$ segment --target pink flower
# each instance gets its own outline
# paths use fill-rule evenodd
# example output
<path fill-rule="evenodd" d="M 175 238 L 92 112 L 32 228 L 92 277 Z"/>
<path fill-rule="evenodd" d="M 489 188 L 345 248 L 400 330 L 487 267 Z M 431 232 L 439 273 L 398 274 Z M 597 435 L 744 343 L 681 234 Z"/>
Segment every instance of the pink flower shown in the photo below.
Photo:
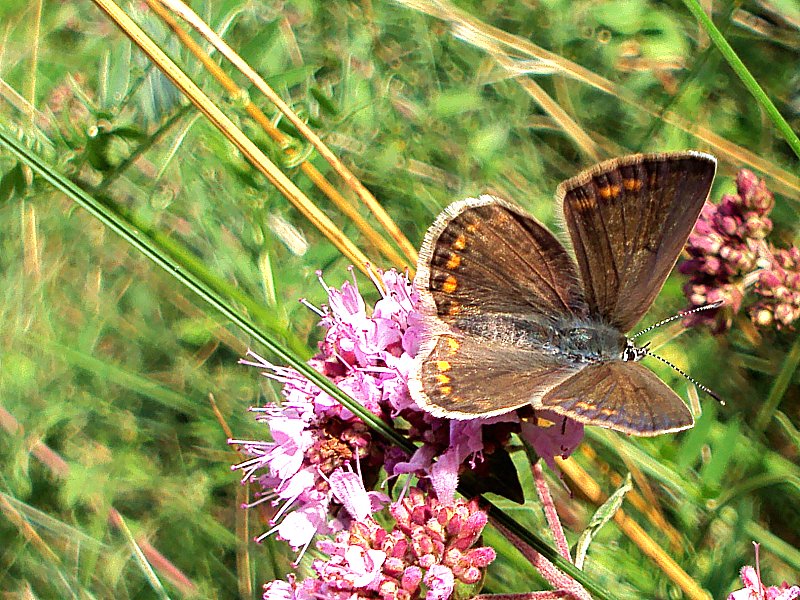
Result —
<path fill-rule="evenodd" d="M 772 230 L 772 222 L 768 216 L 774 205 L 774 199 L 764 183 L 751 172 L 743 168 L 737 176 L 737 195 L 724 194 L 719 204 L 706 203 L 687 243 L 687 250 L 691 258 L 679 264 L 679 270 L 691 277 L 684 287 L 685 296 L 693 306 L 701 306 L 721 301 L 725 304 L 722 308 L 693 313 L 685 318 L 685 323 L 690 326 L 702 323 L 713 324 L 717 330 L 727 329 L 731 322 L 731 316 L 741 309 L 747 288 L 755 284 L 754 290 L 759 299 L 748 307 L 748 313 L 755 324 L 762 327 L 791 328 L 800 315 L 800 249 L 793 247 L 786 249 L 777 249 L 764 240 Z"/>
<path fill-rule="evenodd" d="M 796 585 L 790 586 L 785 581 L 779 586 L 765 587 L 762 583 L 760 576 L 759 551 L 759 544 L 754 542 L 756 562 L 756 569 L 749 565 L 743 567 L 740 572 L 740 576 L 744 587 L 729 594 L 728 600 L 793 600 L 800 597 L 800 587 Z"/>
<path fill-rule="evenodd" d="M 452 571 L 448 568 L 442 565 L 435 565 L 428 570 L 423 581 L 428 588 L 426 596 L 426 600 L 449 600 L 455 586 L 455 578 Z"/>
<path fill-rule="evenodd" d="M 328 558 L 315 560 L 312 565 L 315 575 L 298 584 L 291 578 L 286 582 L 271 582 L 266 585 L 264 598 L 268 600 L 300 600 L 306 598 L 374 598 L 384 600 L 403 598 L 410 600 L 448 600 L 458 585 L 473 585 L 483 578 L 485 569 L 495 558 L 495 551 L 488 547 L 475 547 L 487 522 L 487 515 L 479 509 L 476 502 L 455 501 L 447 505 L 438 502 L 434 495 L 415 487 L 410 489 L 404 498 L 389 508 L 395 522 L 391 529 L 385 529 L 370 515 L 350 522 L 348 529 L 338 532 L 333 539 L 322 539 L 316 545 Z"/>
<path fill-rule="evenodd" d="M 554 472 L 559 472 L 554 459 L 557 455 L 565 459 L 572 454 L 584 437 L 584 428 L 583 424 L 550 411 L 542 410 L 535 410 L 535 421 L 524 421 L 521 426 L 520 436 L 532 445 L 537 454 Z"/>

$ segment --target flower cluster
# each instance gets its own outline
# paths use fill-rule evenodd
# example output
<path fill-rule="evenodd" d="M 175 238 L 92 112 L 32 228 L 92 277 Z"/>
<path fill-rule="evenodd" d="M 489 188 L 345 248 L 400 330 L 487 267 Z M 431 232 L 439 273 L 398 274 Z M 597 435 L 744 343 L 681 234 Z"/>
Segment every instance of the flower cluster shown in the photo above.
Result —
<path fill-rule="evenodd" d="M 745 566 L 741 569 L 740 576 L 744 587 L 729 594 L 728 600 L 794 600 L 800 597 L 800 587 L 796 585 L 789 586 L 785 581 L 779 586 L 771 586 L 767 587 L 762 584 L 760 576 L 759 555 L 759 544 L 754 543 L 756 560 L 756 567 L 749 566 Z"/>
<path fill-rule="evenodd" d="M 319 541 L 318 546 L 329 558 L 315 560 L 312 565 L 315 576 L 300 582 L 293 580 L 271 582 L 265 585 L 265 600 L 283 600 L 372 598 L 385 600 L 448 599 L 459 584 L 472 585 L 482 580 L 484 568 L 495 559 L 494 549 L 475 546 L 487 521 L 486 513 L 478 509 L 476 502 L 440 503 L 434 495 L 413 487 L 404 498 L 391 506 L 390 511 L 395 523 L 390 530 L 384 529 L 370 514 L 352 522 L 348 529 L 340 532 L 332 539 Z"/>
<path fill-rule="evenodd" d="M 685 294 L 693 306 L 700 306 L 722 301 L 728 310 L 736 314 L 741 307 L 744 294 L 743 278 L 757 267 L 759 261 L 768 251 L 763 241 L 772 229 L 772 223 L 768 216 L 774 205 L 773 196 L 751 171 L 741 170 L 737 177 L 737 195 L 725 194 L 719 204 L 706 203 L 687 243 L 687 250 L 691 257 L 679 266 L 680 271 L 691 276 L 684 288 Z M 717 309 L 690 314 L 687 318 L 688 324 L 693 325 L 702 322 L 711 323 L 717 320 Z M 720 324 L 721 329 L 727 328 L 728 324 Z"/>
<path fill-rule="evenodd" d="M 783 249 L 775 251 L 770 265 L 759 273 L 755 288 L 761 299 L 750 308 L 751 317 L 756 324 L 763 326 L 775 325 L 779 329 L 790 325 L 800 317 L 800 249 L 792 246 L 789 250 Z"/>
<path fill-rule="evenodd" d="M 685 295 L 694 308 L 722 301 L 722 308 L 692 313 L 686 317 L 686 325 L 710 324 L 720 331 L 730 327 L 731 316 L 741 309 L 748 287 L 752 286 L 759 299 L 748 307 L 748 312 L 756 325 L 780 327 L 790 326 L 800 315 L 800 250 L 794 247 L 788 250 L 775 249 L 765 240 L 772 230 L 772 222 L 769 215 L 774 206 L 774 199 L 763 180 L 759 180 L 751 171 L 744 169 L 737 174 L 737 194 L 724 194 L 718 204 L 706 203 L 687 243 L 687 248 L 690 258 L 679 265 L 679 270 L 691 277 L 684 287 Z"/>
<path fill-rule="evenodd" d="M 271 529 L 257 539 L 275 534 L 299 552 L 298 561 L 318 533 L 322 536 L 316 546 L 330 558 L 312 563 L 316 577 L 300 582 L 293 578 L 267 584 L 265 598 L 449 598 L 455 586 L 473 584 L 482 579 L 484 568 L 495 557 L 491 548 L 474 548 L 487 517 L 476 505 L 455 499 L 460 474 L 468 468 L 476 473 L 478 480 L 489 481 L 492 462 L 486 459 L 495 452 L 504 452 L 512 432 L 518 432 L 553 469 L 555 456 L 568 456 L 583 438 L 583 426 L 560 416 L 537 410 L 537 422 L 521 420 L 517 413 L 459 422 L 435 417 L 417 407 L 410 395 L 407 385 L 422 336 L 423 320 L 417 309 L 419 299 L 408 277 L 393 270 L 381 273 L 374 281 L 382 296 L 369 312 L 355 279 L 338 289 L 329 286 L 320 278 L 329 300 L 320 310 L 307 303 L 318 315 L 326 331 L 318 354 L 308 363 L 370 411 L 421 444 L 412 457 L 373 436 L 363 421 L 295 370 L 274 365 L 251 351 L 242 363 L 260 368 L 264 375 L 282 383 L 283 401 L 251 409 L 269 429 L 271 441 L 231 440 L 248 458 L 233 468 L 243 471 L 243 480 L 261 487 L 254 505 L 267 502 L 276 507 Z M 389 478 L 405 474 L 416 478 L 416 486 L 401 492 L 401 499 L 388 509 L 396 524 L 389 530 L 383 529 L 371 515 L 390 501 L 384 494 L 365 490 L 376 486 L 382 467 Z"/>

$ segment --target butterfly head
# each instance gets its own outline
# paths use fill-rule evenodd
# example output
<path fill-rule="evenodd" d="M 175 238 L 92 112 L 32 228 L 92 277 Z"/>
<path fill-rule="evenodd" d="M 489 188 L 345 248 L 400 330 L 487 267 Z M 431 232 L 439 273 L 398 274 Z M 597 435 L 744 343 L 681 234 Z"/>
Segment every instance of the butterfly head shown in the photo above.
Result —
<path fill-rule="evenodd" d="M 650 341 L 641 347 L 637 347 L 634 343 L 632 339 L 627 338 L 625 347 L 622 352 L 621 359 L 624 361 L 638 362 L 648 354 L 648 349 L 650 345 Z"/>

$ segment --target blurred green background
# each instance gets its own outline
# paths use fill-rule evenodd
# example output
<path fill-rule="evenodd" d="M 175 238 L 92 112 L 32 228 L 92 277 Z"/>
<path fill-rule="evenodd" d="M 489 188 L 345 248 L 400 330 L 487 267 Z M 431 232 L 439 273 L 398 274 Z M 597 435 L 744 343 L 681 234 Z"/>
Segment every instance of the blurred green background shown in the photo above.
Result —
<path fill-rule="evenodd" d="M 237 365 L 250 342 L 181 285 L 0 149 L 0 426 L 0 590 L 9 598 L 259 597 L 262 582 L 291 572 L 294 555 L 279 541 L 256 546 L 249 540 L 269 527 L 261 513 L 240 510 L 243 494 L 214 404 L 237 438 L 264 438 L 246 407 L 279 397 L 255 370 Z M 749 165 L 776 193 L 774 241 L 795 243 L 800 193 L 796 158 L 681 2 L 552 0 L 509 2 L 254 2 L 194 1 L 191 6 L 274 87 L 366 184 L 416 246 L 438 211 L 452 200 L 488 191 L 517 202 L 555 228 L 552 194 L 558 182 L 602 158 L 633 152 L 696 148 L 718 155 L 721 162 L 712 198 L 733 190 L 735 172 Z M 4 0 L 0 5 L 0 124 L 82 187 L 198 261 L 198 269 L 241 295 L 231 301 L 303 358 L 312 356 L 318 339 L 317 317 L 297 301 L 325 302 L 314 272 L 321 268 L 332 286 L 348 277 L 346 260 L 206 121 L 91 2 Z M 738 586 L 738 569 L 753 562 L 752 539 L 762 543 L 761 573 L 766 584 L 800 580 L 800 487 L 797 368 L 800 349 L 794 330 L 757 332 L 743 316 L 725 336 L 689 330 L 660 349 L 662 354 L 729 399 L 725 408 L 702 396 L 703 414 L 693 431 L 641 441 L 592 430 L 576 458 L 608 494 L 616 488 L 610 472 L 642 471 L 670 529 L 653 524 L 628 503 L 624 507 L 700 586 L 719 599 Z M 706 2 L 716 23 L 795 130 L 800 130 L 800 3 L 789 0 Z M 143 1 L 123 7 L 369 256 L 378 255 L 243 112 L 243 98 L 230 98 Z M 586 571 L 616 598 L 682 598 L 682 591 L 612 523 L 590 549 Z M 490 569 L 487 592 L 543 590 L 534 570 L 511 551 Z M 594 510 L 585 499 L 560 493 L 558 506 L 574 540 Z M 675 273 L 645 320 L 651 323 L 684 307 L 681 276 Z M 225 62 L 221 65 L 290 136 L 296 132 Z M 511 514 L 543 532 L 537 503 L 532 499 Z M 139 553 L 146 540 L 173 565 L 149 564 Z M 685 398 L 688 384 L 666 368 L 650 365 Z M 326 174 L 332 169 L 295 136 L 296 148 Z M 776 407 L 764 428 L 753 425 L 767 400 Z M 362 291 L 377 298 L 367 279 L 361 278 Z M 516 47 L 498 45 L 504 31 Z"/>

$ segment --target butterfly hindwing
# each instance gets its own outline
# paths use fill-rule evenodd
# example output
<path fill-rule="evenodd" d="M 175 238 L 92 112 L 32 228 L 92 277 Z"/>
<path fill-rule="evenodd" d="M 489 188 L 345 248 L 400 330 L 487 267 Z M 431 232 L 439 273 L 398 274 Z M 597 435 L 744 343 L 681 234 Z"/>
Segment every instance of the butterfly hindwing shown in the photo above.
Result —
<path fill-rule="evenodd" d="M 711 156 L 697 152 L 680 152 L 666 154 L 636 155 L 604 162 L 561 184 L 557 192 L 557 202 L 561 203 L 568 231 L 573 245 L 590 311 L 600 316 L 624 333 L 633 327 L 650 307 L 675 263 L 709 193 L 716 169 L 716 160 Z"/>
<path fill-rule="evenodd" d="M 449 331 L 431 339 L 432 346 L 420 362 L 418 371 L 410 378 L 409 386 L 412 396 L 421 407 L 435 415 L 458 419 L 485 417 L 502 414 L 538 401 L 547 391 L 576 372 L 577 366 L 560 356 L 546 353 L 534 348 L 525 348 L 496 341 L 488 341 L 471 334 L 465 334 Z"/>
<path fill-rule="evenodd" d="M 650 436 L 687 429 L 693 426 L 694 419 L 689 409 L 677 395 L 652 372 L 637 362 L 610 361 L 587 366 L 549 391 L 542 399 L 541 407 L 589 425 L 609 427 L 625 433 L 643 436 Z"/>

